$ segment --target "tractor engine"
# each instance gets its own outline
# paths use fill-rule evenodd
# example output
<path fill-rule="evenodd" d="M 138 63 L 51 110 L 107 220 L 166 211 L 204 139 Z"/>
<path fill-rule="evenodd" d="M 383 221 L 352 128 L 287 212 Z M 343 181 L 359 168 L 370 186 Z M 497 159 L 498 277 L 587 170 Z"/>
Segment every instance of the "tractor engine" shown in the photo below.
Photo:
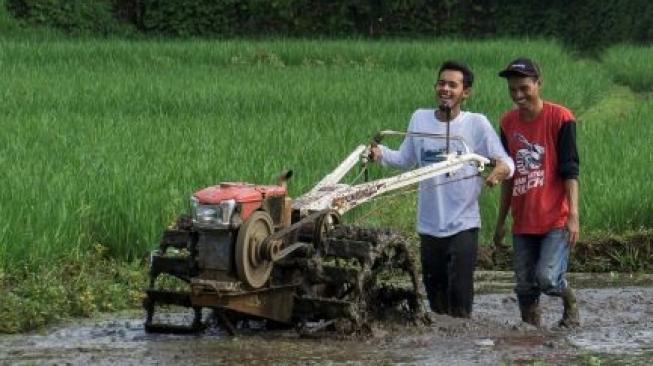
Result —
<path fill-rule="evenodd" d="M 263 246 L 264 239 L 277 230 L 290 224 L 291 201 L 286 194 L 286 188 L 282 186 L 264 186 L 241 183 L 223 183 L 197 191 L 191 198 L 190 209 L 193 232 L 196 237 L 190 248 L 196 262 L 198 280 L 221 282 L 225 285 L 238 286 L 239 281 L 248 288 L 260 288 L 268 280 L 272 267 L 271 257 L 274 252 L 279 250 L 279 243 Z"/>
<path fill-rule="evenodd" d="M 153 251 L 150 258 L 150 284 L 143 304 L 147 312 L 146 330 L 182 333 L 199 331 L 203 328 L 201 307 L 226 309 L 253 316 L 284 322 L 289 321 L 293 306 L 292 301 L 295 284 L 283 286 L 271 286 L 269 281 L 273 266 L 273 260 L 285 241 L 265 241 L 272 233 L 290 224 L 291 200 L 287 195 L 285 184 L 274 186 L 253 185 L 239 182 L 221 184 L 205 188 L 195 193 L 190 199 L 190 214 L 180 216 L 174 225 L 165 230 L 158 250 Z M 190 327 L 153 324 L 154 309 L 157 304 L 175 305 L 195 309 L 195 319 Z M 157 288 L 155 284 L 161 274 L 171 275 L 189 284 L 189 291 L 180 291 Z M 249 305 L 257 302 L 255 308 Z"/>

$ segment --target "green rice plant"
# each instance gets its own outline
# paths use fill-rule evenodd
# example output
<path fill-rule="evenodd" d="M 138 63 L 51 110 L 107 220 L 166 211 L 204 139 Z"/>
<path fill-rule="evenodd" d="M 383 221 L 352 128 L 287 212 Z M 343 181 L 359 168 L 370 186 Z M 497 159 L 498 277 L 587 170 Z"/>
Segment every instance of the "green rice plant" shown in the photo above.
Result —
<path fill-rule="evenodd" d="M 637 272 L 641 270 L 642 263 L 641 265 L 642 260 L 639 251 L 636 247 L 628 247 L 627 250 L 621 251 L 617 250 L 613 250 L 608 253 L 609 257 L 615 262 L 618 263 L 619 267 L 624 271 Z"/>
<path fill-rule="evenodd" d="M 604 52 L 602 60 L 606 68 L 612 75 L 615 81 L 631 88 L 635 91 L 642 92 L 648 92 L 653 91 L 653 68 L 650 63 L 650 60 L 653 56 L 653 46 L 642 46 L 618 45 L 609 48 Z"/>
<path fill-rule="evenodd" d="M 544 73 L 546 98 L 569 106 L 578 114 L 591 109 L 611 89 L 610 75 L 594 62 L 573 60 L 557 43 L 548 41 L 504 40 L 477 42 L 447 40 L 421 41 L 312 41 L 308 40 L 220 41 L 139 41 L 71 39 L 0 38 L 1 115 L 0 164 L 3 186 L 0 192 L 0 268 L 12 269 L 40 264 L 71 253 L 87 251 L 97 242 L 107 247 L 111 255 L 129 259 L 142 258 L 156 243 L 163 228 L 186 208 L 189 195 L 195 190 L 224 180 L 270 183 L 282 168 L 293 168 L 296 174 L 289 185 L 292 197 L 303 193 L 337 165 L 356 145 L 367 142 L 380 129 L 405 129 L 414 108 L 434 106 L 433 83 L 438 65 L 445 59 L 461 59 L 470 64 L 477 74 L 474 94 L 465 108 L 487 114 L 494 123 L 511 105 L 504 80 L 495 75 L 512 58 L 526 54 L 540 61 Z M 368 215 L 369 222 L 411 230 L 414 225 L 414 197 L 408 195 L 394 206 Z M 488 242 L 496 213 L 498 188 L 483 194 L 483 241 Z M 589 152 L 604 148 L 602 142 L 583 138 Z M 583 210 L 599 213 L 591 198 Z M 600 219 L 591 221 L 593 231 L 604 226 Z M 390 173 L 380 169 L 373 172 L 378 176 Z M 400 140 L 387 142 L 396 147 Z"/>
<path fill-rule="evenodd" d="M 653 134 L 648 126 L 647 118 L 653 111 L 653 101 L 636 95 L 625 89 L 616 89 L 593 109 L 580 116 L 579 143 L 581 158 L 581 225 L 592 231 L 614 233 L 651 228 L 653 224 L 653 198 L 650 194 L 650 183 L 653 179 L 653 172 L 650 167 L 653 155 L 650 143 L 653 139 Z"/>

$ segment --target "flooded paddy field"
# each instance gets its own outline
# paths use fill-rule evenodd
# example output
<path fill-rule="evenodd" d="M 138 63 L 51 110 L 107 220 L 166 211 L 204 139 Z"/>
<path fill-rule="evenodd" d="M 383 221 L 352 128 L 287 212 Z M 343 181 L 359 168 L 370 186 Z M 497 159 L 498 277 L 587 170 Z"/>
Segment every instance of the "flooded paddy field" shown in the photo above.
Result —
<path fill-rule="evenodd" d="M 233 337 L 218 329 L 211 329 L 202 334 L 189 336 L 150 334 L 144 332 L 142 314 L 138 312 L 127 314 L 107 314 L 97 319 L 71 322 L 36 333 L 0 337 L 0 365 L 6 365 L 90 365 L 235 365 L 358 364 L 456 365 L 489 364 L 551 364 L 608 365 L 631 364 L 648 365 L 653 363 L 653 283 L 649 276 L 607 275 L 572 275 L 571 282 L 576 287 L 583 325 L 576 330 L 555 329 L 563 307 L 558 298 L 542 297 L 544 328 L 538 329 L 520 322 L 516 297 L 511 291 L 511 274 L 507 272 L 479 272 L 477 276 L 478 289 L 472 319 L 458 319 L 433 314 L 433 324 L 426 326 L 377 326 L 369 337 L 336 339 L 327 337 L 311 339 L 301 338 L 292 330 L 279 331 L 247 330 Z"/>

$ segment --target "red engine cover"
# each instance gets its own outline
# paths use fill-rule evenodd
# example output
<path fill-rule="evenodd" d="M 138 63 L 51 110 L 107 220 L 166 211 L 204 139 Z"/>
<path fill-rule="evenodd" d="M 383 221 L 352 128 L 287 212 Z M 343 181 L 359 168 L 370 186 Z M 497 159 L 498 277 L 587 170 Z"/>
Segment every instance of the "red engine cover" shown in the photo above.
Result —
<path fill-rule="evenodd" d="M 203 204 L 217 204 L 225 200 L 233 199 L 238 203 L 247 203 L 259 201 L 269 197 L 284 196 L 287 192 L 285 187 L 277 186 L 272 186 L 254 185 L 242 182 L 225 182 L 218 185 L 205 188 L 195 193 L 194 196 Z"/>
<path fill-rule="evenodd" d="M 201 204 L 218 204 L 225 200 L 234 199 L 236 203 L 241 205 L 241 216 L 242 220 L 246 220 L 252 212 L 256 210 L 261 206 L 261 202 L 265 199 L 271 197 L 285 196 L 287 193 L 286 187 L 276 186 L 272 186 L 254 185 L 242 182 L 223 182 L 218 185 L 205 188 L 199 191 L 194 194 Z"/>

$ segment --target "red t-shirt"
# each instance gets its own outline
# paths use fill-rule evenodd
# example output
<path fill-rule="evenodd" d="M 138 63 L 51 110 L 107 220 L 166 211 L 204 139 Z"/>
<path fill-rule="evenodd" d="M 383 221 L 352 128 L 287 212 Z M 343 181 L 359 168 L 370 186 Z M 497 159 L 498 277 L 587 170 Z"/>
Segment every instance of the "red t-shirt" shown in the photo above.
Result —
<path fill-rule="evenodd" d="M 564 180 L 559 173 L 557 144 L 559 132 L 564 123 L 572 122 L 576 119 L 566 107 L 544 101 L 543 109 L 533 121 L 523 121 L 520 117 L 517 108 L 508 112 L 501 118 L 501 125 L 502 137 L 509 153 L 515 163 L 511 209 L 513 220 L 513 234 L 543 234 L 555 228 L 561 228 L 565 226 L 569 210 L 569 206 L 564 184 Z"/>

